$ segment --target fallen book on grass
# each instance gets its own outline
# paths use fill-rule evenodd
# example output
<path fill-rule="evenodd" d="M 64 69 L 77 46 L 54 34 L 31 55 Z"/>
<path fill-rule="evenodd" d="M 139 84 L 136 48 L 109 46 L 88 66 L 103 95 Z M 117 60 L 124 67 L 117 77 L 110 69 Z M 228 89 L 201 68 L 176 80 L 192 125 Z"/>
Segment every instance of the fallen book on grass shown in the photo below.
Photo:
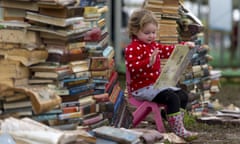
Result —
<path fill-rule="evenodd" d="M 164 66 L 160 75 L 154 85 L 155 88 L 164 88 L 169 87 L 176 86 L 182 74 L 186 68 L 189 64 L 192 57 L 196 50 L 196 46 L 195 48 L 189 48 L 189 46 L 183 45 L 176 45 L 176 46 L 171 55 L 167 61 L 166 65 Z"/>
<path fill-rule="evenodd" d="M 119 143 L 120 144 L 136 144 L 140 142 L 140 138 L 138 137 L 141 137 L 137 134 L 133 132 L 127 131 L 122 129 L 116 128 L 109 126 L 104 126 L 100 127 L 93 129 L 94 134 L 97 138 L 98 137 L 114 141 Z"/>

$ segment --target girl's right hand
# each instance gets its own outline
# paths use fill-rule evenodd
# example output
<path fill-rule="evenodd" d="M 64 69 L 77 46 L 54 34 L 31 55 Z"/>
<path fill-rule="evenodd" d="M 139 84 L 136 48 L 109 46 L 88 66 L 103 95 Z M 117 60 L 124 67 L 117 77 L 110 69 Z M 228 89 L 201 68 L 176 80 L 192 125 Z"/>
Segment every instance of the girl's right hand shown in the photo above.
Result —
<path fill-rule="evenodd" d="M 157 55 L 159 52 L 159 50 L 158 49 L 154 49 L 154 50 L 150 57 L 150 63 L 149 63 L 151 67 L 154 63 L 155 63 Z"/>

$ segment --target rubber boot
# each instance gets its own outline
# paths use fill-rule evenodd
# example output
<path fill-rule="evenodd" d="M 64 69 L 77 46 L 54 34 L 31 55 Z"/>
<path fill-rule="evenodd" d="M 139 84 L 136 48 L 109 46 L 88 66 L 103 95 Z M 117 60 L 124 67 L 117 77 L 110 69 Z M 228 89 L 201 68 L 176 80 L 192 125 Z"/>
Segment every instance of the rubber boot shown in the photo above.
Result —
<path fill-rule="evenodd" d="M 183 116 L 185 115 L 180 112 L 176 112 L 178 113 L 171 114 L 167 116 L 167 120 L 170 126 L 170 127 L 174 133 L 180 137 L 181 137 L 187 141 L 191 141 L 197 138 L 198 134 L 194 132 L 191 132 L 185 129 L 183 122 Z"/>

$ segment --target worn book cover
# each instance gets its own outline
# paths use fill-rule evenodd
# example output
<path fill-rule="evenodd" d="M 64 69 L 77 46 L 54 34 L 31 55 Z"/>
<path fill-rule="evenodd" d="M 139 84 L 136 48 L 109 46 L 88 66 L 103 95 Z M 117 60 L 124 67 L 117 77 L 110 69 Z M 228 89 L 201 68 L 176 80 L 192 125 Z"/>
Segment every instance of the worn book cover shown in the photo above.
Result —
<path fill-rule="evenodd" d="M 77 23 L 80 21 L 83 21 L 84 19 L 83 17 L 79 17 L 67 18 L 58 18 L 50 16 L 48 16 L 32 12 L 26 12 L 26 19 L 27 19 L 43 23 L 57 26 L 64 27 L 68 26 L 72 24 Z"/>
<path fill-rule="evenodd" d="M 96 137 L 99 137 L 112 140 L 118 142 L 120 143 L 118 144 L 133 144 L 139 142 L 139 135 L 135 133 L 128 131 L 123 130 L 121 129 L 108 126 L 104 126 L 100 127 L 93 129 L 93 131 Z"/>
<path fill-rule="evenodd" d="M 42 14 L 44 15 L 51 16 L 61 18 L 67 18 L 81 16 L 79 17 L 83 16 L 84 8 L 79 6 L 65 6 L 67 7 L 57 8 L 52 8 L 40 7 L 39 11 L 41 15 Z"/>
<path fill-rule="evenodd" d="M 163 68 L 159 77 L 156 81 L 154 85 L 155 88 L 164 88 L 174 86 L 177 84 L 183 72 L 189 64 L 190 61 L 192 57 L 196 50 L 195 49 L 195 48 L 190 49 L 188 46 L 180 45 L 176 45 L 176 46 L 174 50 L 168 60 L 166 64 Z"/>
<path fill-rule="evenodd" d="M 57 106 L 60 106 L 61 102 L 61 98 L 57 95 L 55 93 L 53 90 L 45 86 L 30 86 L 26 87 L 21 87 L 15 88 L 17 91 L 22 92 L 30 96 L 31 101 L 34 114 L 38 114 L 43 113 L 49 111 L 53 109 Z"/>

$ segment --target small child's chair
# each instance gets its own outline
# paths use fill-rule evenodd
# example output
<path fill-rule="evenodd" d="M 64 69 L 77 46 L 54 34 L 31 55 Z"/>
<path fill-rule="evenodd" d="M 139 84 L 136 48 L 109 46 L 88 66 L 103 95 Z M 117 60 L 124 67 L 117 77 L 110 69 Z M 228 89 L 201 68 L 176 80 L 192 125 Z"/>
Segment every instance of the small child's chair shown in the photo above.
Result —
<path fill-rule="evenodd" d="M 153 113 L 153 117 L 155 121 L 156 127 L 157 125 L 157 130 L 160 132 L 165 132 L 164 124 L 163 123 L 161 114 L 161 110 L 166 109 L 166 106 L 162 104 L 158 104 L 154 102 L 146 101 L 148 100 L 143 100 L 143 101 L 135 99 L 131 94 L 130 91 L 130 74 L 126 67 L 126 85 L 128 96 L 128 100 L 130 104 L 136 107 L 136 110 L 132 113 L 133 115 L 133 127 L 135 127 L 143 120 L 148 116 L 148 114 L 152 112 Z"/>

